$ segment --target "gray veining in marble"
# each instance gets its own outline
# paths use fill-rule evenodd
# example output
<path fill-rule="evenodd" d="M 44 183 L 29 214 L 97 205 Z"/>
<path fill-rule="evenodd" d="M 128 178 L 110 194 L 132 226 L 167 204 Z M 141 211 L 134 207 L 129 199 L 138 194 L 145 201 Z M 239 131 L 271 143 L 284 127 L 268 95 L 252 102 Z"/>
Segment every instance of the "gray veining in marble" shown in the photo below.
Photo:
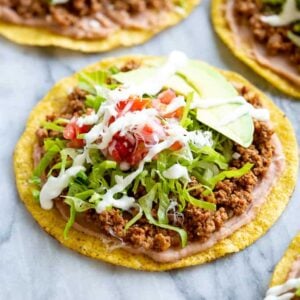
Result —
<path fill-rule="evenodd" d="M 280 219 L 266 235 L 250 247 L 239 253 L 206 265 L 164 273 L 144 273 L 113 266 L 86 258 L 63 247 L 40 229 L 20 202 L 15 189 L 12 165 L 12 153 L 30 111 L 55 82 L 88 64 L 95 62 L 107 56 L 123 55 L 130 53 L 157 54 L 166 54 L 175 49 L 185 51 L 189 56 L 202 59 L 216 66 L 240 72 L 260 88 L 266 91 L 291 119 L 300 140 L 300 102 L 293 101 L 276 91 L 267 83 L 234 58 L 213 32 L 209 18 L 209 1 L 206 0 L 189 18 L 178 26 L 164 32 L 146 44 L 135 48 L 117 50 L 103 55 L 89 55 L 53 48 L 40 49 L 15 45 L 1 38 L 0 43 L 0 167 L 0 189 L 1 193 L 0 208 L 0 299 L 47 299 L 51 300 L 66 299 L 98 299 L 117 300 L 126 299 L 161 300 L 168 299 L 177 300 L 190 299 L 251 300 L 262 299 L 267 287 L 273 267 L 278 261 L 292 238 L 300 228 L 300 181 L 298 177 L 298 186 L 286 210 Z"/>

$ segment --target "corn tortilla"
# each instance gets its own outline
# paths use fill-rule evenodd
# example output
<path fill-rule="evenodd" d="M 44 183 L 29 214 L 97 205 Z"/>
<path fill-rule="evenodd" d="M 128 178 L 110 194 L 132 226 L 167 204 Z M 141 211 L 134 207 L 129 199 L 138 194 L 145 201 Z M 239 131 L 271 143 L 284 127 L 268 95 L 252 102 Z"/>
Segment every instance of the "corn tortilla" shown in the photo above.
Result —
<path fill-rule="evenodd" d="M 145 256 L 131 254 L 121 249 L 109 252 L 104 244 L 98 239 L 84 234 L 73 229 L 70 230 L 68 239 L 64 239 L 63 234 L 65 222 L 57 210 L 53 209 L 49 211 L 43 210 L 33 197 L 31 193 L 31 187 L 28 181 L 33 171 L 33 161 L 32 157 L 33 147 L 36 142 L 35 132 L 39 127 L 45 116 L 55 112 L 60 112 L 66 103 L 67 91 L 76 85 L 76 74 L 57 83 L 32 111 L 28 120 L 25 130 L 16 147 L 14 155 L 14 166 L 17 186 L 21 199 L 34 218 L 43 229 L 65 246 L 85 255 L 114 264 L 141 270 L 154 271 L 162 271 L 205 263 L 231 253 L 237 252 L 250 245 L 265 233 L 279 217 L 287 204 L 292 193 L 296 182 L 298 163 L 296 138 L 292 127 L 285 115 L 276 107 L 274 103 L 261 92 L 240 76 L 234 73 L 226 71 L 220 71 L 231 81 L 242 83 L 259 95 L 263 103 L 270 111 L 275 130 L 283 145 L 283 149 L 286 159 L 286 166 L 281 176 L 258 213 L 254 221 L 238 230 L 228 238 L 223 240 L 208 250 L 172 263 L 158 263 Z M 101 68 L 107 68 L 113 65 L 122 65 L 128 60 L 132 59 L 139 60 L 145 65 L 151 65 L 161 59 L 157 57 L 143 56 L 128 56 L 126 57 L 108 59 L 88 67 L 84 70 L 90 71 Z"/>
<path fill-rule="evenodd" d="M 151 30 L 143 30 L 121 29 L 110 35 L 107 38 L 94 40 L 78 40 L 65 36 L 56 34 L 46 29 L 12 24 L 0 21 L 0 35 L 1 35 L 14 42 L 20 44 L 32 46 L 55 46 L 85 52 L 104 52 L 121 46 L 126 47 L 144 43 L 158 33 L 169 27 L 173 26 L 188 16 L 199 3 L 202 0 L 186 0 L 186 7 L 184 12 L 182 13 L 174 11 L 173 12 L 169 12 L 162 22 Z"/>
<path fill-rule="evenodd" d="M 270 284 L 270 286 L 280 285 L 287 281 L 287 277 L 293 264 L 299 255 L 300 253 L 300 234 L 298 234 L 293 240 L 286 251 L 284 255 L 280 261 L 275 268 Z"/>
<path fill-rule="evenodd" d="M 256 61 L 247 54 L 249 46 L 245 45 L 242 47 L 237 46 L 232 32 L 229 27 L 227 23 L 226 17 L 224 11 L 224 7 L 227 1 L 228 0 L 212 0 L 211 13 L 213 25 L 216 32 L 223 41 L 236 57 L 245 63 L 257 73 L 270 83 L 281 91 L 293 97 L 300 98 L 300 87 L 295 87 L 293 83 L 269 69 L 263 66 Z"/>

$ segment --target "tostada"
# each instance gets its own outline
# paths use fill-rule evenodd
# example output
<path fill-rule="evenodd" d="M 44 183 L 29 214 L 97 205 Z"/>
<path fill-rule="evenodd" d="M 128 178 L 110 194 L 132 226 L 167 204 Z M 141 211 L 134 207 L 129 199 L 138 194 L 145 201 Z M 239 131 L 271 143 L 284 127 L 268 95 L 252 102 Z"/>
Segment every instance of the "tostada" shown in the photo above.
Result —
<path fill-rule="evenodd" d="M 36 46 L 57 46 L 85 52 L 95 52 L 106 51 L 121 46 L 130 46 L 143 43 L 167 27 L 173 26 L 189 15 L 195 7 L 199 4 L 200 0 L 76 0 L 0 0 L 0 34 L 17 43 Z"/>
<path fill-rule="evenodd" d="M 245 248 L 266 232 L 283 211 L 292 193 L 295 184 L 298 160 L 296 139 L 291 125 L 284 114 L 263 94 L 237 74 L 218 70 L 200 61 L 190 60 L 181 52 L 173 51 L 168 58 L 147 56 L 132 56 L 108 59 L 87 68 L 77 74 L 58 83 L 32 111 L 25 130 L 16 147 L 14 159 L 17 186 L 22 200 L 42 228 L 66 246 L 86 255 L 131 268 L 150 270 L 164 270 L 203 263 Z"/>

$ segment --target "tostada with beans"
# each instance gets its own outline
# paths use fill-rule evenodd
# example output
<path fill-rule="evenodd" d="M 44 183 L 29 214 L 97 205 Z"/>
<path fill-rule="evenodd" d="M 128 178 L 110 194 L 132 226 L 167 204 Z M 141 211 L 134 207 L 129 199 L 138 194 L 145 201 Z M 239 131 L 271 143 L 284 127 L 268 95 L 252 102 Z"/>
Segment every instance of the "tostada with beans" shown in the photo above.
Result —
<path fill-rule="evenodd" d="M 285 253 L 283 257 L 276 267 L 273 274 L 271 281 L 270 286 L 266 294 L 265 300 L 278 300 L 282 299 L 291 300 L 289 299 L 296 300 L 300 299 L 300 238 L 299 233 L 292 241 Z"/>
<path fill-rule="evenodd" d="M 175 25 L 188 16 L 199 4 L 200 0 L 0 0 L 0 34 L 17 43 L 38 46 L 56 46 L 86 52 L 98 52 L 107 51 L 120 46 L 130 46 L 143 43 L 165 29 Z"/>
<path fill-rule="evenodd" d="M 294 0 L 213 0 L 212 5 L 212 17 L 215 29 L 218 34 L 237 57 L 243 61 L 277 88 L 290 95 L 299 98 L 300 96 L 300 75 L 299 71 L 300 61 L 300 1 Z"/>
<path fill-rule="evenodd" d="M 218 70 L 202 62 L 188 59 L 183 52 L 174 51 L 167 57 L 135 56 L 106 59 L 58 83 L 32 111 L 25 130 L 16 147 L 14 161 L 17 185 L 22 201 L 43 229 L 66 246 L 88 256 L 132 268 L 148 270 L 164 270 L 200 264 L 240 250 L 251 244 L 268 230 L 281 214 L 289 200 L 295 185 L 298 161 L 296 140 L 291 125 L 285 116 L 266 96 L 237 74 Z"/>

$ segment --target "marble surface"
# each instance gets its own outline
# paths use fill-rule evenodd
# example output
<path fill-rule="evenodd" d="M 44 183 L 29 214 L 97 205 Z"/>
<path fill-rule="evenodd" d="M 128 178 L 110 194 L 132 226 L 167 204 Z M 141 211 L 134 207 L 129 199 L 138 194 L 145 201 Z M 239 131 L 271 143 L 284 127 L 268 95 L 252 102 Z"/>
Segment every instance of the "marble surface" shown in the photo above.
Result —
<path fill-rule="evenodd" d="M 289 117 L 293 124 L 300 141 L 300 104 L 277 92 L 267 83 L 234 58 L 214 34 L 209 19 L 209 0 L 205 1 L 189 18 L 178 26 L 164 32 L 145 45 L 129 49 L 123 49 L 102 55 L 89 55 L 52 48 L 40 49 L 15 45 L 1 38 L 0 43 L 0 135 L 1 139 L 0 154 L 0 190 L 2 195 L 0 202 L 0 299 L 107 299 L 180 300 L 187 299 L 196 300 L 205 299 L 240 300 L 261 299 L 266 291 L 272 270 L 292 238 L 300 228 L 300 180 L 288 207 L 280 219 L 265 236 L 244 251 L 209 264 L 176 271 L 160 273 L 146 273 L 113 266 L 86 258 L 63 247 L 40 229 L 20 202 L 15 189 L 12 162 L 13 149 L 24 128 L 25 122 L 30 111 L 55 82 L 88 64 L 95 62 L 107 56 L 114 56 L 132 53 L 155 54 L 166 54 L 175 49 L 185 51 L 189 56 L 202 59 L 216 66 L 237 71 L 244 75 L 259 87 L 267 92 Z"/>

